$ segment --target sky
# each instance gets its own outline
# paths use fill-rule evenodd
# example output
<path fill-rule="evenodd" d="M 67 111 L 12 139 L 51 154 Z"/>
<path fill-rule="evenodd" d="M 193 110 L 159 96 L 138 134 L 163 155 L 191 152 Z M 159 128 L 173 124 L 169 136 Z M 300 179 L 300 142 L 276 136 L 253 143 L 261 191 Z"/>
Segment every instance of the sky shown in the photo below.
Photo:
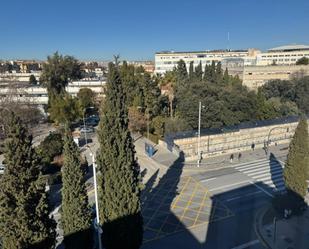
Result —
<path fill-rule="evenodd" d="M 0 59 L 45 59 L 49 55 L 57 51 L 63 54 L 72 55 L 81 60 L 109 60 L 118 53 L 122 59 L 133 60 L 154 60 L 154 52 L 165 50 L 183 51 L 218 49 L 236 49 L 257 48 L 262 50 L 286 44 L 309 44 L 309 0 L 303 0 L 169 0 L 45 0 L 1 0 L 0 9 Z M 228 32 L 230 38 L 228 42 Z"/>

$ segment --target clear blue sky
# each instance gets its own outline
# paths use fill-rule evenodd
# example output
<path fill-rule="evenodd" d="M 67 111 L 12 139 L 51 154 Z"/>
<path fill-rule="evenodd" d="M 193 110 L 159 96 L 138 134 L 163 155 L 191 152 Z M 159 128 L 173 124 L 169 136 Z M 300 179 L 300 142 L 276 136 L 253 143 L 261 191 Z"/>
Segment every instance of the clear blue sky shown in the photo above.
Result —
<path fill-rule="evenodd" d="M 47 55 L 58 50 L 60 53 L 73 55 L 80 59 L 111 59 L 113 54 L 120 54 L 122 59 L 153 59 L 156 51 L 173 49 L 174 50 L 198 50 L 228 48 L 227 33 L 230 32 L 230 48 L 235 49 L 256 47 L 264 50 L 271 47 L 290 43 L 309 44 L 309 0 L 303 0 L 179 0 L 82 0 L 2 0 L 0 6 L 1 11 L 0 18 L 1 25 L 0 38 L 0 59 L 21 58 L 34 59 L 45 59 Z"/>

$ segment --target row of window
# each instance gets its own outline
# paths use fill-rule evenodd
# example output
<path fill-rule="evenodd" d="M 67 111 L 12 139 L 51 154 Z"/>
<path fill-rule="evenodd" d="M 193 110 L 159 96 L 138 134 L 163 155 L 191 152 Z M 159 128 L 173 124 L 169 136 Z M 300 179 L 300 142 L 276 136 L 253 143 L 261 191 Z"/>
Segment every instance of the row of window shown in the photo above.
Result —
<path fill-rule="evenodd" d="M 288 54 L 284 55 L 285 54 L 281 55 L 263 55 L 262 58 L 269 58 L 284 57 L 297 57 L 295 56 L 300 57 L 306 56 L 309 57 L 309 54 Z"/>

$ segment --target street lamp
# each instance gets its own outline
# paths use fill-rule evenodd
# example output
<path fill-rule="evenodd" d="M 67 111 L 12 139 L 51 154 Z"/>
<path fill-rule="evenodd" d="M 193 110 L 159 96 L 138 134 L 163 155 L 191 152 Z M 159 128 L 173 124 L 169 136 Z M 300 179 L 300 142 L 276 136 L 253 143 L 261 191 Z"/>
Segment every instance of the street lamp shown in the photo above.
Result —
<path fill-rule="evenodd" d="M 100 226 L 99 213 L 98 197 L 97 190 L 97 186 L 96 169 L 96 163 L 95 156 L 90 147 L 87 148 L 90 150 L 90 155 L 92 158 L 93 173 L 94 181 L 94 187 L 95 197 L 96 215 L 95 228 L 97 231 L 98 241 L 99 245 L 99 249 L 102 249 L 101 235 L 103 232 L 103 231 Z"/>
<path fill-rule="evenodd" d="M 200 144 L 201 140 L 200 142 L 201 138 L 201 112 L 202 108 L 206 107 L 204 105 L 203 107 L 200 100 L 199 102 L 199 110 L 198 125 L 198 149 L 197 147 L 198 154 L 197 167 L 199 167 L 200 166 L 201 158 Z"/>

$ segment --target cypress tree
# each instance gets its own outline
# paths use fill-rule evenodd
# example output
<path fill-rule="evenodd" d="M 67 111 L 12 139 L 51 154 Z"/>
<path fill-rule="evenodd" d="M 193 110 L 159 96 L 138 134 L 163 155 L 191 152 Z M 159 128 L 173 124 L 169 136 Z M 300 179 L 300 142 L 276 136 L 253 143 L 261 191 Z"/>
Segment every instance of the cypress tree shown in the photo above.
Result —
<path fill-rule="evenodd" d="M 189 65 L 189 78 L 190 82 L 192 82 L 194 78 L 194 68 L 193 61 L 191 61 Z"/>
<path fill-rule="evenodd" d="M 206 63 L 205 67 L 203 80 L 206 82 L 210 82 L 211 80 L 212 75 L 211 74 L 211 69 L 210 65 L 207 65 Z"/>
<path fill-rule="evenodd" d="M 194 77 L 197 82 L 201 82 L 203 77 L 203 75 L 202 66 L 201 61 L 198 66 L 196 66 L 194 75 L 196 76 Z"/>
<path fill-rule="evenodd" d="M 142 242 L 143 230 L 143 223 L 141 214 L 140 193 L 140 174 L 139 167 L 136 161 L 134 145 L 128 129 L 128 114 L 127 109 L 124 104 L 125 102 L 125 96 L 120 75 L 117 65 L 109 63 L 109 73 L 107 83 L 106 97 L 102 105 L 100 127 L 98 132 L 99 136 L 100 147 L 97 157 L 99 174 L 98 175 L 99 195 L 100 219 L 102 223 L 103 233 L 103 244 L 106 249 L 117 249 L 121 248 L 134 249 L 139 248 Z"/>
<path fill-rule="evenodd" d="M 309 158 L 309 148 L 308 127 L 306 119 L 303 116 L 300 120 L 295 132 L 294 136 L 291 142 L 289 147 L 289 151 L 287 161 L 284 170 L 284 178 L 286 187 L 288 192 L 301 198 L 303 198 L 307 193 L 308 183 L 307 185 L 306 179 L 308 178 Z"/>
<path fill-rule="evenodd" d="M 223 79 L 222 80 L 224 85 L 228 85 L 229 84 L 230 78 L 228 72 L 228 68 L 226 68 L 224 72 Z"/>
<path fill-rule="evenodd" d="M 216 82 L 219 84 L 221 84 L 223 74 L 221 64 L 221 62 L 218 62 L 216 66 Z"/>
<path fill-rule="evenodd" d="M 177 85 L 185 85 L 188 79 L 188 74 L 186 66 L 186 64 L 183 60 L 179 60 L 179 62 L 177 64 L 176 73 L 177 81 Z"/>
<path fill-rule="evenodd" d="M 7 129 L 7 137 L 5 141 L 4 157 L 5 171 L 1 179 L 0 186 L 0 236 L 2 240 L 2 249 L 45 249 L 54 248 L 56 234 L 55 229 L 55 221 L 49 217 L 49 210 L 47 196 L 45 190 L 45 183 L 42 178 L 40 172 L 40 162 L 32 146 L 32 138 L 28 133 L 25 127 L 22 125 L 21 120 L 12 113 L 10 119 Z"/>
<path fill-rule="evenodd" d="M 83 249 L 92 248 L 91 214 L 88 204 L 88 198 L 85 185 L 84 174 L 81 165 L 81 159 L 79 150 L 72 138 L 66 131 L 64 147 L 64 163 L 62 169 L 62 198 L 61 219 L 61 223 L 64 233 L 64 242 L 66 249 Z"/>

